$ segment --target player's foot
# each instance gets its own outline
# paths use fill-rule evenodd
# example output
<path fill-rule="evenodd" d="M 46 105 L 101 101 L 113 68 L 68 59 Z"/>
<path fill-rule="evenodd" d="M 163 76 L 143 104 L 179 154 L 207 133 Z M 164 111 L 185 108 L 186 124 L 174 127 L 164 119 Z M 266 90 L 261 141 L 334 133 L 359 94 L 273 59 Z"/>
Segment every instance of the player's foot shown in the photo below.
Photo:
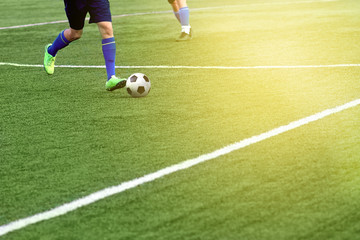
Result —
<path fill-rule="evenodd" d="M 49 44 L 45 46 L 44 64 L 44 68 L 47 73 L 47 74 L 52 75 L 54 73 L 55 59 L 57 57 L 54 57 L 50 54 L 48 52 L 48 48 L 53 44 Z"/>
<path fill-rule="evenodd" d="M 189 34 L 183 31 L 182 31 L 180 35 L 176 40 L 177 42 L 188 41 L 192 39 L 192 35 L 193 35 L 191 27 L 190 30 Z"/>
<path fill-rule="evenodd" d="M 121 88 L 125 87 L 126 85 L 126 79 L 122 78 L 117 78 L 117 77 L 113 75 L 106 83 L 106 90 L 111 91 Z"/>

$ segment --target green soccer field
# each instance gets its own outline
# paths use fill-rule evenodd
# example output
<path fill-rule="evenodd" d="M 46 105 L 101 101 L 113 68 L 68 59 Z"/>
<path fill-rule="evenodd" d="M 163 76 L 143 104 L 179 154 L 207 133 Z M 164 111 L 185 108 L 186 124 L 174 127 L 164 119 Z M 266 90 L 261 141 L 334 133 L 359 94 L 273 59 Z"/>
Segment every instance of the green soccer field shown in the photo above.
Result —
<path fill-rule="evenodd" d="M 176 43 L 180 28 L 166 0 L 138 0 L 110 1 L 117 48 L 117 76 L 126 77 L 136 72 L 145 73 L 151 80 L 152 90 L 145 98 L 131 98 L 124 89 L 109 92 L 105 91 L 106 70 L 91 66 L 104 66 L 100 36 L 96 25 L 86 23 L 83 37 L 58 53 L 54 75 L 48 76 L 42 68 L 44 46 L 53 41 L 60 31 L 68 27 L 67 22 L 49 23 L 66 19 L 63 1 L 2 0 L 0 4 L 0 80 L 1 117 L 0 154 L 0 239 L 12 240 L 49 239 L 235 239 L 360 239 L 360 0 L 221 0 L 207 0 L 187 1 L 191 11 L 190 19 L 194 34 L 192 42 Z M 58 207 L 112 186 L 116 186 L 186 161 L 218 151 L 223 152 L 225 147 L 289 124 L 299 119 L 303 124 L 192 166 L 148 181 L 65 214 L 7 231 L 14 222 Z M 328 115 L 306 123 L 308 117 L 327 110 Z M 356 104 L 340 111 L 333 109 L 351 102 Z M 17 26 L 37 23 L 41 25 Z"/>

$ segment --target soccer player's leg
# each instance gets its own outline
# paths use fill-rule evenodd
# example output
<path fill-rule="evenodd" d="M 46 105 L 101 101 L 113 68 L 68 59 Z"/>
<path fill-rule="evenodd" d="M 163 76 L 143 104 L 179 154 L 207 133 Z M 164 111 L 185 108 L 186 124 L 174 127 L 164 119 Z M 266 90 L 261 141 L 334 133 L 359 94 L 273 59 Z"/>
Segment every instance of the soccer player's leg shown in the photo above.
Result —
<path fill-rule="evenodd" d="M 77 30 L 69 28 L 61 32 L 52 44 L 48 44 L 45 46 L 44 65 L 45 71 L 50 75 L 54 73 L 56 55 L 59 50 L 68 46 L 71 42 L 80 38 L 82 34 L 82 30 Z"/>
<path fill-rule="evenodd" d="M 117 78 L 115 72 L 116 46 L 113 30 L 111 14 L 110 9 L 110 5 L 108 0 L 98 0 L 90 3 L 90 9 L 89 11 L 90 15 L 90 19 L 89 23 L 97 23 L 102 39 L 102 47 L 103 55 L 105 62 L 106 69 L 107 75 L 107 80 L 105 86 L 106 90 L 111 91 L 121 88 L 125 87 L 126 83 L 126 78 Z"/>
<path fill-rule="evenodd" d="M 44 68 L 46 72 L 50 75 L 54 73 L 55 63 L 55 59 L 58 51 L 63 48 L 68 47 L 69 43 L 80 38 L 82 35 L 82 30 L 84 26 L 84 22 L 87 12 L 85 8 L 85 5 L 83 6 L 76 4 L 72 1 L 68 0 L 64 0 L 65 6 L 66 15 L 67 15 L 70 27 L 59 34 L 52 44 L 48 44 L 45 46 L 44 63 Z"/>
<path fill-rule="evenodd" d="M 52 75 L 54 72 L 55 62 L 57 51 L 67 46 L 71 42 L 65 37 L 65 33 L 66 29 L 59 34 L 52 44 L 51 43 L 46 45 L 45 47 L 44 62 L 44 68 L 47 74 Z"/>
<path fill-rule="evenodd" d="M 192 39 L 192 30 L 190 24 L 190 14 L 189 9 L 186 3 L 186 0 L 176 0 L 180 9 L 179 10 L 179 14 L 180 18 L 181 26 L 182 27 L 180 36 L 178 37 L 176 41 L 187 41 Z"/>
<path fill-rule="evenodd" d="M 176 18 L 179 22 L 180 23 L 181 23 L 180 19 L 179 8 L 177 2 L 174 0 L 168 0 L 169 3 L 172 7 L 174 14 Z"/>
<path fill-rule="evenodd" d="M 115 74 L 115 68 L 116 50 L 116 46 L 115 39 L 113 33 L 112 23 L 110 22 L 98 22 L 97 24 L 101 35 L 102 37 L 102 46 L 103 56 L 105 61 L 106 71 L 107 73 L 106 90 L 111 91 L 116 90 L 116 89 L 125 87 L 126 83 L 126 79 L 117 78 Z"/>
<path fill-rule="evenodd" d="M 115 74 L 115 68 L 116 50 L 116 46 L 115 39 L 113 33 L 112 23 L 110 22 L 98 22 L 97 24 L 101 35 L 102 37 L 102 47 L 103 55 L 105 62 L 106 69 L 107 75 L 107 80 L 105 85 L 106 89 L 106 90 L 111 91 L 121 88 L 125 87 L 126 83 L 126 79 L 117 78 Z"/>

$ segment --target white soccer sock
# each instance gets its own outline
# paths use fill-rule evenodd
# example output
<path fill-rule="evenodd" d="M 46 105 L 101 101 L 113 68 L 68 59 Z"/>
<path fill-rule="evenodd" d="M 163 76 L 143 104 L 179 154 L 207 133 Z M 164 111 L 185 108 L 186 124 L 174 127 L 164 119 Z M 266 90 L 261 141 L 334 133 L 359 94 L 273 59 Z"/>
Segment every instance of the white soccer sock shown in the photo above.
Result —
<path fill-rule="evenodd" d="M 185 25 L 187 26 L 182 26 L 182 32 L 184 32 L 188 34 L 190 34 L 190 32 L 191 26 L 189 25 Z"/>

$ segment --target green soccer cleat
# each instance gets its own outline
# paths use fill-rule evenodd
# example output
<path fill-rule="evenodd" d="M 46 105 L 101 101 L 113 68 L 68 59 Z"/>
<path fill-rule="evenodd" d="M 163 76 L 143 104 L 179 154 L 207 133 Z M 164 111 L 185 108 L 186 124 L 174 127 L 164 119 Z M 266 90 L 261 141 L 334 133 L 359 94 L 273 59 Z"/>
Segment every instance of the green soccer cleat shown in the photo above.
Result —
<path fill-rule="evenodd" d="M 121 88 L 125 87 L 126 85 L 126 79 L 122 78 L 117 78 L 117 77 L 113 75 L 106 83 L 106 90 L 111 91 Z"/>
<path fill-rule="evenodd" d="M 45 46 L 44 64 L 44 68 L 47 74 L 52 75 L 54 73 L 55 59 L 57 57 L 54 57 L 50 54 L 48 52 L 48 48 L 53 44 L 49 44 Z"/>

